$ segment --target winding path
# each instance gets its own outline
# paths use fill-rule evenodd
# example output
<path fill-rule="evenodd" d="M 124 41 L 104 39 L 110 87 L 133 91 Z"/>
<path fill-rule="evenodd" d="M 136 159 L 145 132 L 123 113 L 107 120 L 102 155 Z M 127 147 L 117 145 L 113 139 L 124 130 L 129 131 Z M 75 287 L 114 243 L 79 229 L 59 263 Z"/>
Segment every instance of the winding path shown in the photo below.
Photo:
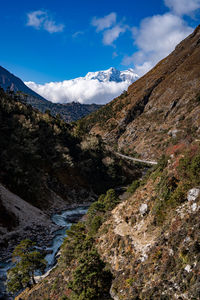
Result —
<path fill-rule="evenodd" d="M 117 152 L 115 152 L 115 154 L 125 159 L 132 160 L 132 161 L 144 163 L 152 165 L 157 165 L 157 162 L 155 161 L 151 161 L 139 159 L 128 156 Z"/>

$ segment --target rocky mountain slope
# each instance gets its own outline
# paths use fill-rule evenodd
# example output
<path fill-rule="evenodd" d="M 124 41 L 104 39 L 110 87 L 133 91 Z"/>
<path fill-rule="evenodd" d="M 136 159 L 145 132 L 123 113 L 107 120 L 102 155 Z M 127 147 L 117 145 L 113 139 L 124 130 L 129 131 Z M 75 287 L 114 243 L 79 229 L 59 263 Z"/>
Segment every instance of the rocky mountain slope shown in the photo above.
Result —
<path fill-rule="evenodd" d="M 200 27 L 198 27 L 192 34 L 179 44 L 171 54 L 160 62 L 149 72 L 131 85 L 126 93 L 115 99 L 97 112 L 86 118 L 79 125 L 85 132 L 89 131 L 93 134 L 97 134 L 101 135 L 105 142 L 111 146 L 123 150 L 128 153 L 134 151 L 145 158 L 158 158 L 166 148 L 166 146 L 190 137 L 190 139 L 195 139 L 199 132 L 200 116 L 199 98 L 200 92 L 200 57 L 199 53 L 200 47 Z"/>
<path fill-rule="evenodd" d="M 10 257 L 10 254 L 13 249 L 13 244 L 14 246 L 22 240 L 24 236 L 33 240 L 37 241 L 37 245 L 41 245 L 51 239 L 53 231 L 57 230 L 58 228 L 50 219 L 48 214 L 40 209 L 32 205 L 7 189 L 0 183 L 0 246 L 0 253 L 1 259 Z M 63 206 L 65 202 L 60 200 L 61 203 L 57 202 L 58 208 L 62 204 Z"/>
<path fill-rule="evenodd" d="M 200 295 L 199 276 L 200 253 L 199 250 L 199 218 L 200 190 L 198 187 L 199 183 L 200 161 L 200 153 L 199 142 L 187 148 L 187 153 L 183 159 L 183 154 L 179 152 L 174 152 L 172 156 L 164 162 L 163 160 L 155 171 L 142 182 L 136 192 L 125 201 L 120 204 L 112 211 L 111 215 L 101 228 L 99 232 L 98 241 L 96 245 L 102 259 L 109 264 L 115 279 L 112 281 L 111 294 L 113 299 L 199 299 Z M 191 165 L 187 166 L 189 160 Z"/>
<path fill-rule="evenodd" d="M 31 105 L 39 110 L 44 113 L 47 109 L 55 117 L 58 113 L 62 119 L 68 122 L 71 122 L 79 119 L 95 111 L 101 107 L 101 105 L 93 104 L 83 104 L 72 102 L 73 103 L 68 103 L 64 105 L 58 103 L 53 103 L 47 100 L 35 92 L 26 85 L 24 83 L 21 79 L 12 74 L 4 68 L 0 66 L 0 85 L 5 91 L 8 89 L 18 94 L 18 98 L 19 97 L 25 102 Z"/>
<path fill-rule="evenodd" d="M 152 158 L 159 160 L 157 165 L 140 180 L 133 182 L 128 191 L 121 199 L 116 199 L 113 191 L 108 191 L 106 195 L 102 195 L 91 207 L 85 219 L 71 230 L 68 237 L 62 247 L 60 260 L 56 269 L 47 277 L 32 289 L 27 289 L 19 296 L 23 299 L 43 299 L 47 297 L 51 299 L 92 299 L 136 300 L 157 299 L 200 299 L 200 237 L 199 233 L 200 223 L 199 215 L 200 203 L 200 103 L 200 25 L 192 34 L 177 46 L 173 53 L 163 60 L 145 76 L 129 87 L 128 92 L 115 99 L 96 113 L 78 122 L 75 131 L 83 136 L 99 134 L 110 147 L 114 149 L 118 148 L 134 155 L 136 150 L 141 157 Z M 111 272 L 113 277 L 107 273 L 107 286 L 102 285 L 106 270 Z M 99 257 L 95 253 L 93 249 L 97 249 Z M 107 291 L 110 290 L 110 298 Z"/>

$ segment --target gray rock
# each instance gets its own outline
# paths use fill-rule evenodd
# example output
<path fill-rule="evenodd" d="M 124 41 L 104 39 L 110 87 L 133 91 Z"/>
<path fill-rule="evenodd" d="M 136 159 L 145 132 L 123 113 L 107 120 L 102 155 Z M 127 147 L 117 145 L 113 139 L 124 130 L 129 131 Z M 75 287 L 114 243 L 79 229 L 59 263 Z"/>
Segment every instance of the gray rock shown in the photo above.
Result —
<path fill-rule="evenodd" d="M 143 205 L 142 203 L 139 209 L 140 213 L 143 215 L 147 213 L 148 209 L 148 208 L 147 204 L 143 203 Z"/>
<path fill-rule="evenodd" d="M 200 189 L 198 188 L 193 188 L 189 190 L 187 196 L 187 200 L 190 201 L 195 201 L 199 195 L 200 191 Z"/>

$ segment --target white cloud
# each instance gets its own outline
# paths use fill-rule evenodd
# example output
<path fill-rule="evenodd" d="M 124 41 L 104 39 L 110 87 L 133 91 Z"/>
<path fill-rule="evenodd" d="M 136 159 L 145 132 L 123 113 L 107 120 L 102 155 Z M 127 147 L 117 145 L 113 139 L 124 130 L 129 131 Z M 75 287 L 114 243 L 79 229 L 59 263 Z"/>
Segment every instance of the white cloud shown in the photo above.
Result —
<path fill-rule="evenodd" d="M 121 24 L 123 23 L 116 23 L 116 20 L 117 16 L 114 12 L 102 18 L 98 18 L 98 20 L 95 16 L 92 21 L 92 25 L 96 27 L 97 28 L 96 30 L 97 32 L 102 31 L 103 31 L 103 44 L 106 45 L 113 46 L 113 42 L 116 40 L 117 40 L 121 33 L 124 33 L 129 27 L 126 25 Z"/>
<path fill-rule="evenodd" d="M 130 81 L 116 82 L 100 82 L 97 80 L 87 80 L 83 78 L 79 78 L 72 80 L 68 80 L 61 82 L 53 82 L 47 83 L 43 85 L 32 82 L 24 82 L 27 86 L 41 95 L 47 99 L 55 103 L 66 103 L 74 101 L 86 104 L 93 103 L 104 104 L 110 101 L 114 98 L 121 94 L 123 91 L 127 89 L 130 84 Z"/>
<path fill-rule="evenodd" d="M 163 15 L 158 15 L 145 19 L 141 22 L 140 26 L 136 31 L 136 28 L 133 29 L 133 33 L 134 43 L 137 47 L 138 51 L 131 56 L 126 56 L 123 60 L 122 64 L 127 65 L 134 64 L 135 68 L 134 69 L 138 75 L 142 75 L 152 68 L 155 64 L 170 53 L 180 41 L 184 39 L 188 35 L 192 32 L 193 28 L 189 27 L 182 18 L 171 13 L 167 13 Z"/>
<path fill-rule="evenodd" d="M 34 11 L 27 14 L 27 24 L 25 25 L 33 27 L 36 29 L 43 29 L 49 32 L 50 33 L 62 32 L 64 28 L 64 24 L 55 24 L 57 23 L 53 20 L 51 18 L 46 11 L 39 10 L 35 11 Z"/>
<path fill-rule="evenodd" d="M 39 29 L 41 26 L 43 22 L 46 17 L 46 13 L 44 11 L 38 10 L 27 14 L 27 16 L 28 20 L 26 25 L 29 26 L 31 26 L 37 29 Z"/>
<path fill-rule="evenodd" d="M 120 34 L 125 32 L 126 28 L 125 26 L 124 26 L 117 25 L 112 28 L 105 31 L 104 30 L 103 37 L 103 44 L 106 45 L 112 45 L 113 42 L 117 39 L 118 39 L 118 38 Z"/>
<path fill-rule="evenodd" d="M 116 23 L 116 13 L 113 12 L 107 15 L 102 18 L 98 18 L 94 17 L 91 24 L 95 27 L 96 27 L 97 32 L 100 31 L 104 30 L 105 29 L 110 27 Z"/>
<path fill-rule="evenodd" d="M 164 0 L 166 6 L 170 8 L 175 14 L 180 15 L 189 15 L 195 11 L 200 8 L 200 0 Z"/>
<path fill-rule="evenodd" d="M 64 28 L 64 26 L 65 25 L 61 24 L 56 25 L 54 21 L 50 20 L 46 20 L 44 23 L 44 29 L 50 33 L 62 32 Z"/>

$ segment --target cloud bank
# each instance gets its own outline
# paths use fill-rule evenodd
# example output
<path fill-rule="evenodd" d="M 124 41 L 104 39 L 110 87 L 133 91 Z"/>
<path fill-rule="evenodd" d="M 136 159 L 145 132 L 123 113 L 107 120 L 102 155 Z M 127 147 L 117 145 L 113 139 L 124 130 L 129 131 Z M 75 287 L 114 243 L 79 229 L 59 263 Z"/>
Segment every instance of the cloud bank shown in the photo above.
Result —
<path fill-rule="evenodd" d="M 118 83 L 113 81 L 109 82 L 100 82 L 97 80 L 87 80 L 83 77 L 84 78 L 79 78 L 71 80 L 67 80 L 62 82 L 53 82 L 47 83 L 43 85 L 32 82 L 24 82 L 27 86 L 45 98 L 55 103 L 66 103 L 74 101 L 79 102 L 83 104 L 89 104 L 93 103 L 104 104 L 110 101 L 114 98 L 120 95 L 123 91 L 127 89 L 131 82 L 127 81 L 120 82 Z"/>
<path fill-rule="evenodd" d="M 169 11 L 161 15 L 156 15 L 143 19 L 138 27 L 131 28 L 131 26 L 127 24 L 117 22 L 117 14 L 114 12 L 101 18 L 96 18 L 92 20 L 92 25 L 96 27 L 96 32 L 102 32 L 103 38 L 102 43 L 107 46 L 114 46 L 114 42 L 120 37 L 120 35 L 128 31 L 132 34 L 133 45 L 136 50 L 133 54 L 124 56 L 121 63 L 123 65 L 132 67 L 136 73 L 140 76 L 144 75 L 148 71 L 158 62 L 172 52 L 177 44 L 192 32 L 194 28 L 190 27 L 187 23 L 188 17 L 194 17 L 196 13 L 200 11 L 200 0 L 162 0 Z M 183 17 L 187 16 L 187 18 Z"/>
<path fill-rule="evenodd" d="M 172 52 L 177 44 L 179 43 L 195 29 L 188 25 L 183 16 L 192 17 L 197 13 L 200 8 L 200 0 L 164 0 L 164 3 L 169 10 L 170 11 L 162 15 L 155 15 L 151 17 L 143 19 L 140 24 L 139 28 L 132 28 L 132 35 L 134 43 L 138 50 L 130 56 L 125 56 L 122 62 L 123 65 L 132 66 L 137 74 L 141 76 L 151 69 L 158 62 Z"/>
<path fill-rule="evenodd" d="M 165 5 L 171 9 L 175 14 L 180 15 L 190 15 L 198 9 L 200 9 L 200 0 L 165 0 Z"/>
<path fill-rule="evenodd" d="M 132 31 L 134 42 L 138 49 L 132 56 L 125 56 L 122 63 L 125 65 L 134 65 L 134 69 L 137 74 L 141 76 L 149 70 L 159 61 L 173 51 L 176 45 L 188 35 L 193 31 L 193 28 L 189 27 L 182 18 L 171 13 L 167 13 L 163 15 L 158 15 L 148 18 L 144 19 L 141 23 L 139 28 L 133 28 Z"/>
<path fill-rule="evenodd" d="M 46 11 L 42 10 L 36 10 L 38 11 L 34 11 L 27 14 L 27 21 L 26 25 L 29 26 L 30 26 L 38 30 L 41 29 L 42 29 L 50 33 L 54 33 L 61 32 L 64 30 L 64 24 L 56 24 L 56 22 L 50 17 Z"/>

